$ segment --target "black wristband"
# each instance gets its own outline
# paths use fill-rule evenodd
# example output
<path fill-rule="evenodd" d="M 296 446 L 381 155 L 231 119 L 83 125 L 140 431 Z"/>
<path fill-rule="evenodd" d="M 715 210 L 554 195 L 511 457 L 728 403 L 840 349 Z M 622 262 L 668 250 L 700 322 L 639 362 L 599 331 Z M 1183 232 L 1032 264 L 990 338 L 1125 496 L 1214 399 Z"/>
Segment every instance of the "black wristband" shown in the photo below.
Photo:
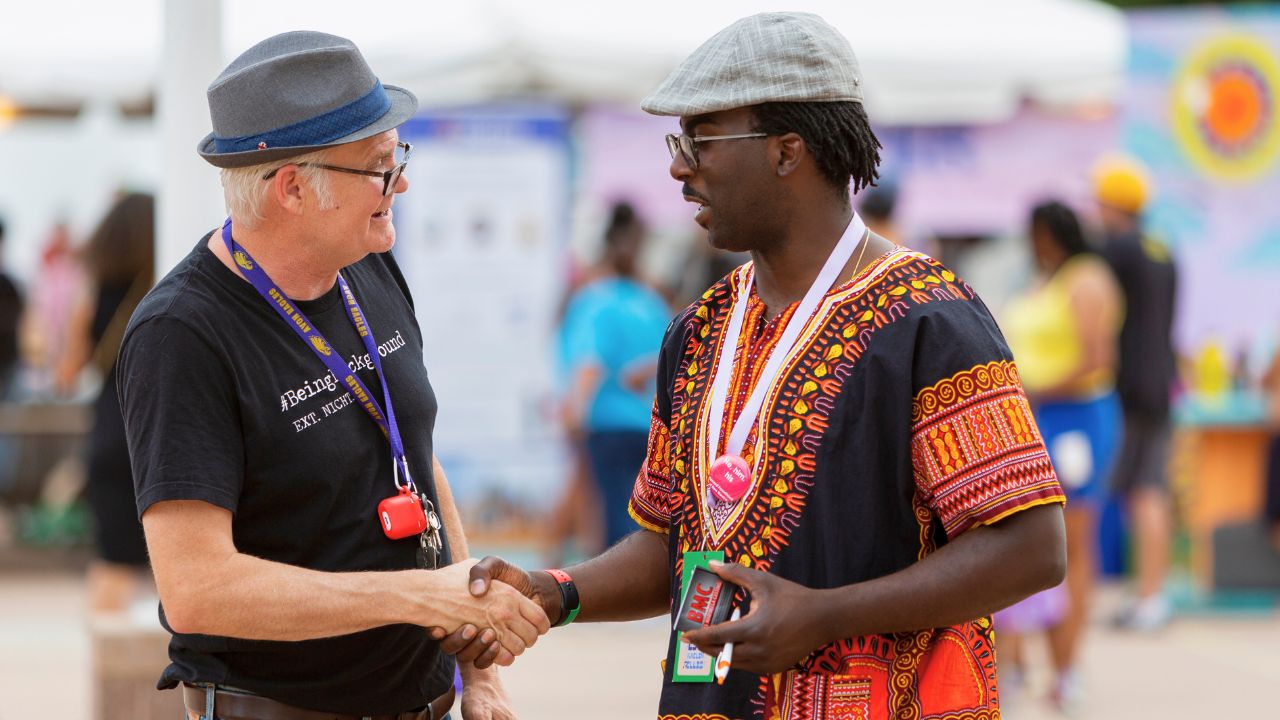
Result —
<path fill-rule="evenodd" d="M 570 576 L 562 570 L 556 569 L 550 569 L 546 571 L 556 580 L 561 599 L 561 615 L 554 624 L 555 627 L 561 627 L 570 624 L 576 618 L 580 611 L 580 600 L 576 585 Z"/>

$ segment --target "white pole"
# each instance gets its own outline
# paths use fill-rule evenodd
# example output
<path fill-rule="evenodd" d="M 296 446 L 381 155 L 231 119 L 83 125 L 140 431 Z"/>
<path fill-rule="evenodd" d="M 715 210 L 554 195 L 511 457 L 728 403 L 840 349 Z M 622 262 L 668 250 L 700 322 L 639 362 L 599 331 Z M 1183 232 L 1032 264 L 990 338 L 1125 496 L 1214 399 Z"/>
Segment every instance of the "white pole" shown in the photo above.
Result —
<path fill-rule="evenodd" d="M 196 154 L 196 143 L 211 129 L 205 90 L 223 67 L 223 12 L 221 0 L 164 0 L 163 47 L 158 96 L 157 118 L 160 130 L 161 170 L 157 196 L 157 278 L 167 272 L 189 252 L 201 235 L 220 224 L 224 206 L 217 171 Z"/>

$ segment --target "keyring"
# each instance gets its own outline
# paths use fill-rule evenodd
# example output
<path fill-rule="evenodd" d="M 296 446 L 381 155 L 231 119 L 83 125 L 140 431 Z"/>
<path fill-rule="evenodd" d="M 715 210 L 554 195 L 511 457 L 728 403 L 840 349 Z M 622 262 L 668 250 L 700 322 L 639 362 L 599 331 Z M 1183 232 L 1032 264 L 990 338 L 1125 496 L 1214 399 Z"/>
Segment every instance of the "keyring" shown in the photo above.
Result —
<path fill-rule="evenodd" d="M 393 458 L 393 481 L 397 489 L 407 489 L 412 493 L 417 494 L 416 486 L 410 474 L 407 458 L 403 457 L 398 460 Z M 403 487 L 400 482 L 400 463 L 404 463 L 404 472 L 405 482 Z"/>

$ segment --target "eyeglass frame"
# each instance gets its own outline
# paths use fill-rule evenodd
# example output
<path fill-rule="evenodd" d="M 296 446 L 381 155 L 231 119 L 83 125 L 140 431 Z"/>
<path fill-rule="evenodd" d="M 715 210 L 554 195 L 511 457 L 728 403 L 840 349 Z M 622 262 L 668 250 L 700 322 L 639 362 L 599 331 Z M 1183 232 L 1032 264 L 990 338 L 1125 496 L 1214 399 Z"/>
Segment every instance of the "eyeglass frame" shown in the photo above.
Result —
<path fill-rule="evenodd" d="M 301 166 L 317 167 L 328 170 L 372 177 L 381 177 L 385 183 L 381 196 L 386 197 L 390 192 L 407 166 L 411 154 L 412 144 L 402 141 L 396 143 L 397 148 L 404 148 L 404 155 L 401 161 L 393 168 L 385 171 L 363 170 L 336 166 L 322 163 L 306 162 L 288 163 L 274 169 L 262 177 L 262 181 L 269 180 L 276 175 L 279 171 L 290 164 Z"/>
<path fill-rule="evenodd" d="M 695 170 L 700 166 L 697 151 L 697 143 L 716 140 L 726 140 L 768 137 L 768 133 L 758 132 L 754 133 L 702 136 L 689 136 L 682 133 L 678 134 L 672 133 L 664 136 L 672 159 L 676 157 L 677 151 L 682 155 L 691 170 Z"/>

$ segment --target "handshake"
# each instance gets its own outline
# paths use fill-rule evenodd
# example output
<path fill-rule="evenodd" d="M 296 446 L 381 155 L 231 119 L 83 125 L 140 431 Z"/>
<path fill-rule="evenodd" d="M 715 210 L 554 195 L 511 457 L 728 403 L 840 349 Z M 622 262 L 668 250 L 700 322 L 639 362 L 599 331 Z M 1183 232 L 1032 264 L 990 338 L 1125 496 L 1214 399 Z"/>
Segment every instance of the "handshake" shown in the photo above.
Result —
<path fill-rule="evenodd" d="M 428 601 L 436 612 L 437 621 L 428 624 L 430 636 L 439 643 L 443 652 L 454 655 L 459 662 L 473 663 L 480 670 L 494 664 L 508 666 L 560 618 L 563 604 L 556 581 L 544 572 L 530 573 L 497 557 L 489 556 L 480 561 L 466 560 L 431 572 L 443 591 L 438 590 Z"/>

